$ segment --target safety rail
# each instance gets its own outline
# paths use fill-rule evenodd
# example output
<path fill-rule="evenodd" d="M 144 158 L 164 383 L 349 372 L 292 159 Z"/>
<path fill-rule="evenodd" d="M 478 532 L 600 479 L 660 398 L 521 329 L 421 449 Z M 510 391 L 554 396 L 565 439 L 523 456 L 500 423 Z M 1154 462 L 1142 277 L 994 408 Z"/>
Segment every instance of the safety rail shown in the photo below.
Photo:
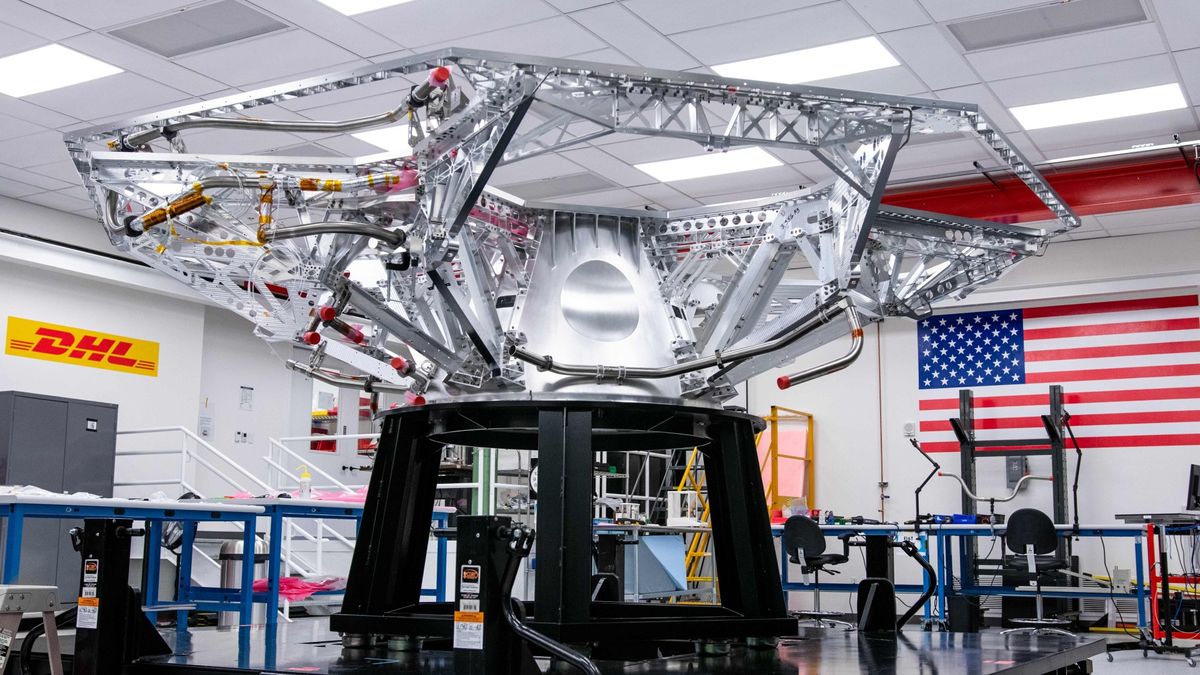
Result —
<path fill-rule="evenodd" d="M 116 451 L 116 457 L 148 455 L 180 455 L 179 475 L 163 479 L 149 479 L 114 481 L 114 487 L 158 486 L 179 485 L 188 491 L 199 494 L 194 483 L 188 480 L 188 462 L 193 461 L 240 492 L 251 492 L 247 485 L 220 468 L 198 449 L 218 459 L 250 483 L 266 491 L 271 491 L 269 485 L 208 442 L 184 426 L 169 426 L 152 428 L 117 430 L 117 436 L 128 436 L 173 433 L 181 433 L 183 440 L 178 450 L 162 449 Z"/>

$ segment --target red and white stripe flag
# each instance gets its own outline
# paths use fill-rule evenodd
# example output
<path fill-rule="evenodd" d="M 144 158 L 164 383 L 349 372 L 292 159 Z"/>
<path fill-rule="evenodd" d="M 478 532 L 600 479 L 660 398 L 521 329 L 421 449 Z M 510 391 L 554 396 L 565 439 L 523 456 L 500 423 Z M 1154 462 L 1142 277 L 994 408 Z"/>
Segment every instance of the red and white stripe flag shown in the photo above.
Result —
<path fill-rule="evenodd" d="M 1195 293 L 1140 298 L 993 310 L 963 314 L 936 315 L 921 322 L 918 335 L 920 394 L 919 438 L 927 452 L 951 452 L 959 449 L 948 420 L 958 416 L 958 389 L 971 388 L 975 395 L 975 426 L 977 439 L 1040 438 L 1045 434 L 1039 416 L 1048 413 L 1048 386 L 1062 384 L 1065 404 L 1081 448 L 1146 448 L 1200 446 L 1200 303 Z M 998 357 L 985 351 L 967 367 L 962 360 L 966 340 L 991 341 L 1012 334 L 1022 343 Z M 960 357 L 948 367 L 932 360 L 940 354 L 942 363 L 957 351 Z M 982 331 L 971 331 L 971 321 L 981 322 Z M 966 329 L 945 336 L 956 323 Z M 967 354 L 983 345 L 977 343 L 966 348 Z M 1017 380 L 1021 383 L 1005 383 L 1001 378 Z"/>

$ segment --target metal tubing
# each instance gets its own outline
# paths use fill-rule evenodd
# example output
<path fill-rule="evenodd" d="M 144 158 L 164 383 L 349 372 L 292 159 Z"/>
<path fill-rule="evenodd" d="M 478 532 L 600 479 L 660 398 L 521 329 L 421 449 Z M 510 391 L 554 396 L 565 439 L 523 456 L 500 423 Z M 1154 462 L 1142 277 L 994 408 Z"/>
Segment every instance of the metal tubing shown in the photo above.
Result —
<path fill-rule="evenodd" d="M 337 121 L 314 121 L 268 120 L 245 118 L 228 118 L 198 117 L 129 135 L 123 139 L 123 145 L 130 149 L 137 149 L 158 138 L 175 134 L 186 129 L 205 128 L 224 128 L 247 129 L 286 132 L 344 133 L 400 121 L 409 109 L 406 102 L 392 110 L 368 116 Z"/>
<path fill-rule="evenodd" d="M 320 369 L 311 367 L 293 360 L 288 360 L 286 366 L 291 369 L 300 372 L 320 381 L 335 386 L 365 389 L 369 386 L 370 390 L 391 393 L 402 393 L 409 390 L 409 386 L 376 381 L 334 375 Z"/>
<path fill-rule="evenodd" d="M 786 389 L 797 384 L 839 371 L 854 363 L 862 352 L 864 341 L 860 318 L 853 306 L 848 306 L 846 310 L 846 316 L 851 329 L 850 333 L 852 340 L 850 349 L 845 355 L 825 363 L 791 375 L 780 376 L 777 380 L 777 384 L 780 389 Z"/>
<path fill-rule="evenodd" d="M 557 362 L 550 356 L 538 356 L 520 347 L 512 346 L 512 355 L 543 370 L 570 376 L 594 377 L 599 380 L 608 379 L 653 379 L 676 376 L 710 367 L 721 366 L 770 352 L 785 347 L 821 325 L 825 324 L 838 311 L 846 312 L 851 317 L 851 325 L 857 327 L 859 323 L 857 312 L 848 300 L 843 299 L 817 307 L 797 328 L 781 336 L 753 346 L 735 349 L 671 366 L 648 368 L 617 366 L 565 364 Z M 858 351 L 861 351 L 861 327 L 860 332 Z"/>
<path fill-rule="evenodd" d="M 1053 481 L 1052 477 L 1029 475 L 1022 476 L 1017 482 L 1010 494 L 1005 497 L 999 498 L 992 498 L 980 497 L 973 493 L 964 480 L 958 474 L 947 472 L 938 472 L 938 476 L 946 476 L 951 477 L 958 481 L 963 492 L 971 499 L 975 501 L 1002 502 L 1008 502 L 1015 498 L 1025 483 L 1030 480 L 1038 480 Z"/>
<path fill-rule="evenodd" d="M 263 232 L 263 242 L 324 234 L 343 234 L 360 235 L 379 240 L 395 248 L 402 246 L 406 240 L 406 233 L 400 230 L 387 230 L 371 224 L 346 221 L 332 221 L 326 222 L 275 228 Z"/>

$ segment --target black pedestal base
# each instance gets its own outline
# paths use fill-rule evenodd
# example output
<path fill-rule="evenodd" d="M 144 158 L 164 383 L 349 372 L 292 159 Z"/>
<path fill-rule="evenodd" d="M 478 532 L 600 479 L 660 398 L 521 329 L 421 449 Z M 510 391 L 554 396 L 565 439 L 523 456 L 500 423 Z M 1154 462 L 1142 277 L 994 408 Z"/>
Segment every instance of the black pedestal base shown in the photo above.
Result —
<path fill-rule="evenodd" d="M 669 404 L 592 401 L 530 401 L 526 400 L 436 404 L 387 412 L 341 613 L 331 617 L 331 629 L 350 634 L 450 637 L 452 604 L 419 603 L 441 447 L 446 443 L 538 450 L 539 483 L 537 520 L 535 600 L 527 605 L 530 626 L 559 641 L 594 643 L 673 639 L 723 639 L 795 635 L 796 623 L 787 616 L 753 437 L 763 421 L 747 414 Z M 696 446 L 704 453 L 714 552 L 721 597 L 721 606 L 592 602 L 590 597 L 594 452 L 682 448 Z"/>

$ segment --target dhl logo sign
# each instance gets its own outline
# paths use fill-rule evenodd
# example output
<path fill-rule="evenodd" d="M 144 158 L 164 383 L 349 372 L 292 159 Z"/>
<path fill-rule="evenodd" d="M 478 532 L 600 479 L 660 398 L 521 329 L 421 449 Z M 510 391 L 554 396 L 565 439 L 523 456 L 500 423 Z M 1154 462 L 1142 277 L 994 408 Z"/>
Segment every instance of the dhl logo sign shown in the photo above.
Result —
<path fill-rule="evenodd" d="M 7 325 L 5 353 L 11 355 L 157 377 L 159 343 L 10 316 Z"/>

